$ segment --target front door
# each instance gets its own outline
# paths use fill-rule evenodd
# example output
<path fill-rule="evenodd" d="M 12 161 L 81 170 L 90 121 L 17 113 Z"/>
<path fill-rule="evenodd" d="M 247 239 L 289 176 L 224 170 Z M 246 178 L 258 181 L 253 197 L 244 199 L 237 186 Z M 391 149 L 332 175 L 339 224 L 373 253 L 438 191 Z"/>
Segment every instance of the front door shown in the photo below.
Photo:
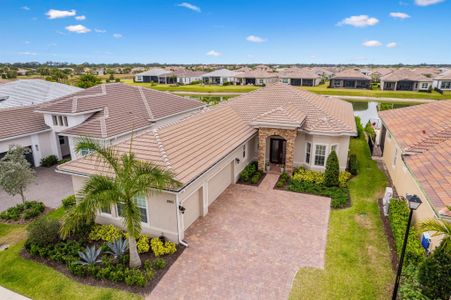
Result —
<path fill-rule="evenodd" d="M 270 163 L 279 164 L 283 164 L 285 163 L 284 154 L 285 145 L 286 141 L 282 139 L 271 138 L 270 141 Z"/>

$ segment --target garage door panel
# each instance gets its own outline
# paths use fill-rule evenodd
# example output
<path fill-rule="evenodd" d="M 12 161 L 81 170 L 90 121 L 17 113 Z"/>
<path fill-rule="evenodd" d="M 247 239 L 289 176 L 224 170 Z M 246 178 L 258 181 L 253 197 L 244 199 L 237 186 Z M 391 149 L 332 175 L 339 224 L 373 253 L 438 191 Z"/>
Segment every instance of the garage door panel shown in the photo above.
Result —
<path fill-rule="evenodd" d="M 183 207 L 185 208 L 185 212 L 183 216 L 184 226 L 185 231 L 193 222 L 201 216 L 201 211 L 202 207 L 201 202 L 202 198 L 201 197 L 201 191 L 200 189 L 195 192 L 192 195 L 182 202 Z"/>
<path fill-rule="evenodd" d="M 208 203 L 209 205 L 214 202 L 219 195 L 231 184 L 232 184 L 232 172 L 233 170 L 232 163 L 231 163 L 226 166 L 218 173 L 208 182 Z"/>

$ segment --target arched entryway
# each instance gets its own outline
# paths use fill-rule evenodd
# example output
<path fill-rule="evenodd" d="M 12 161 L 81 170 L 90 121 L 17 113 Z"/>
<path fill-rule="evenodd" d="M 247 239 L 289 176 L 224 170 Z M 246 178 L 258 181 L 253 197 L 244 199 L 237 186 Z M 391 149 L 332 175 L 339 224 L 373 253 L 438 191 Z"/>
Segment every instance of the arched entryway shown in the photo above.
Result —
<path fill-rule="evenodd" d="M 283 137 L 279 136 L 269 136 L 268 139 L 267 143 L 269 144 L 269 163 L 272 164 L 281 165 L 285 165 L 286 159 L 286 141 Z"/>

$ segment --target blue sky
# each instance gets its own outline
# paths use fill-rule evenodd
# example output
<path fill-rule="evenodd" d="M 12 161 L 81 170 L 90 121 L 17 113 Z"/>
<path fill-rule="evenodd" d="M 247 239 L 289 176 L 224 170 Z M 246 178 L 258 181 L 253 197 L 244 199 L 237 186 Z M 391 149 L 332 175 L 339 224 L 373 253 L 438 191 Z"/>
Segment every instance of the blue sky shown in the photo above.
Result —
<path fill-rule="evenodd" d="M 420 63 L 451 63 L 451 39 L 449 33 L 451 26 L 451 0 L 416 0 L 388 1 L 382 0 L 366 1 L 358 0 L 336 1 L 315 0 L 303 1 L 242 0 L 214 1 L 133 0 L 23 1 L 0 0 L 0 62 L 51 61 L 106 63 L 118 62 L 165 63 L 397 63 L 415 64 Z"/>

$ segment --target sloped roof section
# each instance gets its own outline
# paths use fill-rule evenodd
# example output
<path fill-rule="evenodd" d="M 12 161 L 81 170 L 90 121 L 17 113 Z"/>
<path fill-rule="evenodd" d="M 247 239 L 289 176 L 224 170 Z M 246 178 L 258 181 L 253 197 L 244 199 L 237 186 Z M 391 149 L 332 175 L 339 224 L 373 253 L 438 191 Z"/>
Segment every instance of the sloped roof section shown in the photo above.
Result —
<path fill-rule="evenodd" d="M 280 72 L 279 77 L 281 78 L 285 78 L 314 79 L 320 78 L 320 75 L 319 75 L 312 70 L 305 68 L 301 68 L 293 67 L 295 68 L 290 68 L 282 72 Z"/>
<path fill-rule="evenodd" d="M 47 102 L 82 90 L 80 88 L 64 84 L 38 79 L 28 79 L 24 80 L 18 80 L 5 83 L 0 85 L 0 109 L 5 108 L 29 106 Z"/>
<path fill-rule="evenodd" d="M 0 109 L 0 141 L 20 136 L 29 135 L 49 129 L 49 127 L 45 124 L 43 116 L 41 114 L 34 112 L 37 106 L 29 106 L 25 107 L 18 107 L 6 109 Z"/>
<path fill-rule="evenodd" d="M 381 77 L 382 82 L 383 81 L 401 81 L 405 80 L 410 81 L 432 81 L 431 79 L 421 74 L 408 69 L 400 69 Z"/>
<path fill-rule="evenodd" d="M 297 109 L 295 105 L 291 104 L 287 104 L 286 106 L 281 106 L 269 111 L 262 114 L 253 119 L 250 124 L 255 127 L 277 127 L 300 128 L 305 120 L 306 116 L 303 112 Z"/>
<path fill-rule="evenodd" d="M 365 80 L 371 80 L 371 77 L 367 76 L 356 70 L 352 69 L 346 69 L 342 71 L 335 74 L 332 78 L 333 79 L 346 79 Z"/>
<path fill-rule="evenodd" d="M 253 70 L 245 72 L 240 73 L 234 76 L 237 78 L 276 78 L 278 77 L 277 73 L 271 73 L 264 70 L 259 69 L 257 70 Z"/>
<path fill-rule="evenodd" d="M 233 71 L 226 69 L 220 69 L 207 73 L 203 74 L 202 77 L 233 77 L 241 73 L 234 71 Z"/>
<path fill-rule="evenodd" d="M 136 76 L 160 76 L 166 74 L 173 72 L 172 71 L 160 68 L 154 68 L 137 74 L 134 75 Z"/>
<path fill-rule="evenodd" d="M 434 77 L 436 78 L 433 79 L 440 80 L 451 80 L 451 70 L 447 70 L 449 71 L 446 71 Z"/>

